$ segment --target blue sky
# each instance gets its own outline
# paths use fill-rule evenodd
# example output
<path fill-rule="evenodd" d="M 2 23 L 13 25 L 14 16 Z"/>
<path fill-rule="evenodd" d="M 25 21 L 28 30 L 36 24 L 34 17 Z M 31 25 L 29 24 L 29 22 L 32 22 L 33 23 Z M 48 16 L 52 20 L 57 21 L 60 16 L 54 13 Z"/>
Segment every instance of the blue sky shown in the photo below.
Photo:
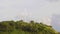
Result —
<path fill-rule="evenodd" d="M 45 23 L 45 18 L 47 22 L 47 20 L 50 21 L 50 19 L 52 16 L 52 14 L 59 14 L 60 12 L 60 0 L 57 1 L 53 0 L 54 1 L 46 0 L 0 0 L 0 21 L 9 20 L 15 20 L 22 19 L 26 21 L 32 20 L 39 21 L 44 21 Z M 47 23 L 47 24 L 51 24 L 49 23 L 51 22 Z"/>

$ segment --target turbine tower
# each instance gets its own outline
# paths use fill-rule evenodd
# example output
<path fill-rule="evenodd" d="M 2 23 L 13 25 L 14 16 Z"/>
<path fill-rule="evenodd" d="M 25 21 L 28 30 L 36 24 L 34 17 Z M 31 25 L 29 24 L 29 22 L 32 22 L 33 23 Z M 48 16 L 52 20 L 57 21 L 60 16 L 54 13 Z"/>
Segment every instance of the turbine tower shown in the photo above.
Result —
<path fill-rule="evenodd" d="M 22 12 L 21 12 L 15 16 L 15 20 L 25 20 L 28 15 L 27 8 L 24 8 Z"/>

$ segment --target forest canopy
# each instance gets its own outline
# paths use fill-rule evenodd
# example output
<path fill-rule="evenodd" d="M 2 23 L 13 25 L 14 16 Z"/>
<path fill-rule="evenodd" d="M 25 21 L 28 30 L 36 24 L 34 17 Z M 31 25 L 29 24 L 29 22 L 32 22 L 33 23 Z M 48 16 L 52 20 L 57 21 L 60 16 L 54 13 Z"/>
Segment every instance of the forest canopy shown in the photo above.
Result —
<path fill-rule="evenodd" d="M 4 21 L 0 22 L 0 34 L 58 34 L 58 32 L 53 29 L 52 26 L 47 25 L 42 23 L 38 23 L 33 21 L 28 22 L 24 22 L 23 20 L 16 21 L 16 22 L 12 20 L 13 21 Z"/>

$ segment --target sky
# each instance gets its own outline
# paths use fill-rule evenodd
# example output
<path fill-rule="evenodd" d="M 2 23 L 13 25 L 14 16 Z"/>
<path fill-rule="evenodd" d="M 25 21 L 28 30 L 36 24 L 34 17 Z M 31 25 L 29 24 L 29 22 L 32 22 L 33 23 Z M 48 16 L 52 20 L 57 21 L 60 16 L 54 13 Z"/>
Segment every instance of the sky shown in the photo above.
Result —
<path fill-rule="evenodd" d="M 53 14 L 59 14 L 60 12 L 60 0 L 0 0 L 0 21 L 11 20 L 17 20 L 22 19 L 26 21 L 34 20 L 38 22 L 42 22 L 41 21 L 45 22 L 45 24 L 49 24 L 50 26 L 51 22 L 51 19 L 49 18 L 51 18 Z"/>
<path fill-rule="evenodd" d="M 52 18 L 52 23 L 51 24 L 55 30 L 58 30 L 56 31 L 60 32 L 60 15 L 56 14 L 54 14 Z"/>

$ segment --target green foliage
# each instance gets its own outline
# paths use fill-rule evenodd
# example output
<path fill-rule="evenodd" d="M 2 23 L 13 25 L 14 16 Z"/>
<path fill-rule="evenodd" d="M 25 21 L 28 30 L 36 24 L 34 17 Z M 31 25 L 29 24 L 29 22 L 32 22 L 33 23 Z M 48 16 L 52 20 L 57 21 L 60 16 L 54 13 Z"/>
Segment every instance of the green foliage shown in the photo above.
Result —
<path fill-rule="evenodd" d="M 28 22 L 30 23 L 25 22 L 22 20 L 18 21 L 15 21 L 17 22 L 11 21 L 4 21 L 0 22 L 0 34 L 58 34 L 52 27 L 42 23 L 37 23 L 33 21 Z"/>

